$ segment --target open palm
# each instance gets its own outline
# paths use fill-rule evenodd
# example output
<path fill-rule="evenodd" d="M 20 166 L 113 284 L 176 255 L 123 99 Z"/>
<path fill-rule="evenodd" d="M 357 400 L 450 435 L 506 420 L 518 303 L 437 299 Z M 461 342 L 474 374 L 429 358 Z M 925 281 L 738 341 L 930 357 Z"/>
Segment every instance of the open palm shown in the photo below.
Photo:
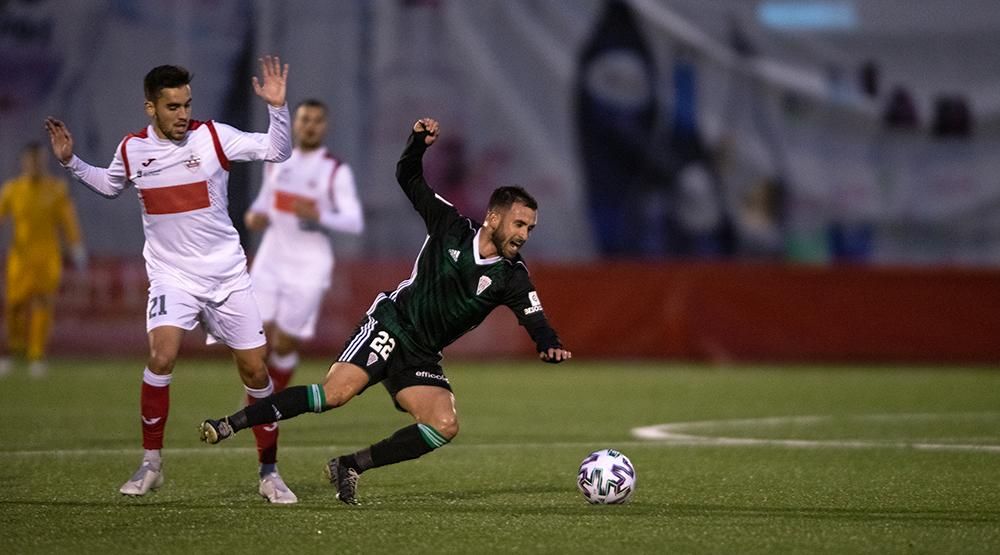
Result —
<path fill-rule="evenodd" d="M 64 164 L 68 163 L 73 154 L 73 139 L 67 127 L 63 122 L 51 117 L 47 117 L 44 124 L 48 132 L 53 152 L 58 160 Z"/>
<path fill-rule="evenodd" d="M 260 81 L 256 75 L 252 79 L 254 92 L 272 106 L 279 107 L 285 105 L 286 95 L 286 87 L 288 71 L 288 64 L 282 65 L 278 56 L 264 56 L 260 60 L 262 75 Z"/>

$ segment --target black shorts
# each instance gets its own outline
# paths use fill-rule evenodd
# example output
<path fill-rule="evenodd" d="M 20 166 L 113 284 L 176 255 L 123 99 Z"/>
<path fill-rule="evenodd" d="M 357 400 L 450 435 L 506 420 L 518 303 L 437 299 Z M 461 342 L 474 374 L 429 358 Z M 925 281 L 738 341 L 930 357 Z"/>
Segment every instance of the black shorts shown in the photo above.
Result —
<path fill-rule="evenodd" d="M 396 401 L 397 393 L 408 386 L 425 385 L 440 387 L 452 391 L 449 381 L 439 363 L 440 358 L 419 355 L 409 350 L 387 329 L 371 316 L 365 316 L 348 340 L 338 361 L 352 363 L 363 369 L 369 375 L 369 382 L 364 389 L 381 382 L 393 399 L 397 409 L 404 411 Z"/>

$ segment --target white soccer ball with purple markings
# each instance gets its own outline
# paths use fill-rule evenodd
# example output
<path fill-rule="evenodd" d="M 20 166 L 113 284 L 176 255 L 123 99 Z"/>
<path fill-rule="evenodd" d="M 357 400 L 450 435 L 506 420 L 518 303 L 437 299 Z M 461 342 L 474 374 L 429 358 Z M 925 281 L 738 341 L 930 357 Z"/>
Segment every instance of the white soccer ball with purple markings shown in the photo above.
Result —
<path fill-rule="evenodd" d="M 603 449 L 592 453 L 583 460 L 579 468 L 577 485 L 579 489 L 590 504 L 618 504 L 626 502 L 634 492 L 636 481 L 636 473 L 630 460 L 621 452 L 611 449 Z"/>

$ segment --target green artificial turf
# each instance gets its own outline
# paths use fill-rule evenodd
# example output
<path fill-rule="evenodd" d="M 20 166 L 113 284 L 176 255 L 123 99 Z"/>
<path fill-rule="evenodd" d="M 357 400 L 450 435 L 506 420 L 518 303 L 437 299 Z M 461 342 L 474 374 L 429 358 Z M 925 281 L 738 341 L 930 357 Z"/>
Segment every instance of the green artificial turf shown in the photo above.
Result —
<path fill-rule="evenodd" d="M 1000 372 L 991 369 L 935 368 L 744 367 L 722 368 L 644 363 L 572 363 L 555 366 L 529 362 L 445 365 L 457 397 L 461 432 L 453 443 L 420 459 L 365 473 L 359 484 L 360 507 L 342 505 L 322 477 L 322 465 L 331 456 L 368 445 L 408 423 L 379 385 L 341 409 L 282 422 L 280 471 L 301 502 L 293 506 L 270 506 L 257 495 L 256 457 L 251 434 L 245 432 L 216 447 L 199 443 L 195 428 L 200 419 L 232 413 L 243 397 L 236 371 L 227 360 L 180 360 L 174 375 L 164 457 L 165 486 L 140 499 L 124 498 L 117 491 L 141 460 L 138 396 L 143 361 L 55 360 L 48 379 L 31 380 L 22 369 L 0 381 L 0 553 L 498 553 L 998 553 L 1000 541 Z M 575 488 L 577 466 L 590 451 L 608 447 L 622 450 L 635 464 L 638 482 L 634 498 L 623 506 L 589 506 Z M 696 422 L 672 428 L 694 438 L 679 442 L 645 441 L 631 436 L 633 427 Z M 299 384 L 321 381 L 326 363 L 308 360 L 294 380 Z M 769 440 L 746 444 L 717 438 Z M 794 447 L 786 440 L 810 440 Z"/>

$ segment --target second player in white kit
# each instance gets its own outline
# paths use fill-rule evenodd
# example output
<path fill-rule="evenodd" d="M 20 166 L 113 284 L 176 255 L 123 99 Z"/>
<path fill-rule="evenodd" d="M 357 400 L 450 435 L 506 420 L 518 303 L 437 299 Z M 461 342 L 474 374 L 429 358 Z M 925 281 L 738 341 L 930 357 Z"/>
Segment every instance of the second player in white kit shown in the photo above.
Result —
<path fill-rule="evenodd" d="M 276 392 L 285 388 L 298 364 L 300 343 L 313 338 L 325 291 L 330 287 L 335 260 L 330 236 L 332 232 L 358 234 L 363 231 L 364 220 L 351 167 L 334 157 L 323 144 L 328 126 L 328 109 L 321 101 L 311 99 L 301 102 L 296 108 L 293 126 L 294 148 L 290 158 L 281 164 L 266 164 L 261 190 L 244 219 L 251 230 L 266 230 L 253 262 L 251 273 L 254 290 L 272 349 L 267 364 Z"/>

